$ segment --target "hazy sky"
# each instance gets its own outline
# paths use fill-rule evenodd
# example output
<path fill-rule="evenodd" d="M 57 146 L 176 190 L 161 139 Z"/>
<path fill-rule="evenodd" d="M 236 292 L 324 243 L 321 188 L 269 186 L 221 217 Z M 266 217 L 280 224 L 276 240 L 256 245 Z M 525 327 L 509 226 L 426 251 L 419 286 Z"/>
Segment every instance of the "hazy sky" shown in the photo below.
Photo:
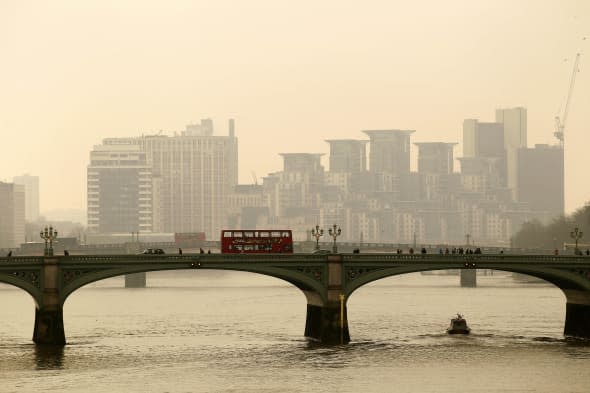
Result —
<path fill-rule="evenodd" d="M 60 0 L 46 1 L 0 0 L 0 131 L 1 135 L 0 180 L 11 181 L 13 176 L 28 173 L 41 177 L 41 211 L 57 208 L 86 208 L 86 170 L 90 150 L 105 137 L 132 136 L 161 130 L 169 134 L 208 116 L 214 120 L 217 134 L 227 135 L 227 118 L 234 117 L 239 144 L 240 183 L 252 183 L 251 171 L 259 177 L 282 169 L 281 152 L 327 153 L 330 148 L 324 139 L 343 138 L 365 139 L 362 129 L 383 128 L 416 129 L 412 141 L 438 141 L 461 142 L 463 118 L 492 121 L 497 107 L 525 106 L 528 110 L 528 143 L 555 143 L 553 120 L 565 100 L 576 52 L 583 52 L 566 130 L 566 211 L 571 211 L 590 198 L 590 20 L 590 0 L 558 0 L 334 1 L 235 0 L 188 1 Z M 461 144 L 454 151 L 460 157 Z"/>

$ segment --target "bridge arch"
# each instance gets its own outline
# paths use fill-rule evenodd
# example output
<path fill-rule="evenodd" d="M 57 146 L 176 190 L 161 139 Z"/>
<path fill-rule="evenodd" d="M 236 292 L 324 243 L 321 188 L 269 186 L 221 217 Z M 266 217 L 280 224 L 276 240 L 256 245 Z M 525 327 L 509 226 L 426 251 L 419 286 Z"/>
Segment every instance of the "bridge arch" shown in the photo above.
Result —
<path fill-rule="evenodd" d="M 42 301 L 42 290 L 44 277 L 44 273 L 40 266 L 42 262 L 42 257 L 19 257 L 15 256 L 11 257 L 0 258 L 0 282 L 5 283 L 23 290 L 31 296 L 37 307 Z"/>
<path fill-rule="evenodd" d="M 70 270 L 66 265 L 62 265 L 62 287 L 60 298 L 62 306 L 69 296 L 78 289 L 88 284 L 109 278 L 129 274 L 147 272 L 182 270 L 202 270 L 237 271 L 255 273 L 279 279 L 288 283 L 300 289 L 310 302 L 326 302 L 325 285 L 326 273 L 325 268 L 319 266 L 304 268 L 291 268 L 275 264 L 270 265 L 244 264 L 232 266 L 205 262 L 198 258 L 193 257 L 187 262 L 148 264 L 142 263 L 131 263 L 126 266 L 85 269 L 79 266 Z M 133 262 L 134 258 L 124 258 L 129 261 Z M 144 258 L 138 257 L 139 262 Z"/>
<path fill-rule="evenodd" d="M 21 279 L 4 274 L 0 274 L 0 282 L 21 289 L 29 295 L 30 295 L 34 302 L 36 307 L 38 307 L 41 301 L 41 294 L 39 289 L 31 284 L 22 281 Z"/>
<path fill-rule="evenodd" d="M 555 286 L 563 291 L 567 299 L 567 293 L 573 291 L 590 291 L 590 278 L 583 271 L 579 272 L 553 268 L 543 267 L 488 267 L 484 265 L 478 265 L 477 269 L 489 269 L 529 275 L 543 280 Z M 457 269 L 457 267 L 424 267 L 403 265 L 371 270 L 362 271 L 358 274 L 353 271 L 349 270 L 348 275 L 349 280 L 345 288 L 345 292 L 349 298 L 356 290 L 365 285 L 378 280 L 389 277 L 406 274 L 427 271 Z M 359 275 L 358 279 L 354 276 Z"/>

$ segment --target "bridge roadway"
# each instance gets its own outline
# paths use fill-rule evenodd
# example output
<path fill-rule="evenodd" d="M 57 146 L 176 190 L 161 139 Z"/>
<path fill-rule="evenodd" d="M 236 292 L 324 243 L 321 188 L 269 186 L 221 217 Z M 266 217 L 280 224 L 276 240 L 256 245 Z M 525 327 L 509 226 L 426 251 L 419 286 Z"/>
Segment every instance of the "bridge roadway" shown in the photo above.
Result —
<path fill-rule="evenodd" d="M 306 337 L 327 344 L 349 343 L 350 339 L 347 317 L 346 303 L 355 290 L 366 284 L 382 278 L 414 272 L 447 269 L 491 269 L 525 274 L 540 278 L 553 284 L 564 292 L 566 299 L 566 309 L 564 335 L 590 339 L 590 257 L 574 256 L 487 254 L 449 255 L 370 253 L 362 254 L 197 254 L 171 255 L 104 255 L 27 257 L 0 257 L 0 281 L 23 289 L 33 297 L 36 309 L 33 341 L 38 344 L 66 345 L 63 318 L 63 306 L 67 298 L 84 285 L 110 277 L 134 273 L 153 271 L 193 269 L 210 269 L 244 271 L 262 274 L 285 280 L 298 288 L 305 294 L 307 301 Z"/>

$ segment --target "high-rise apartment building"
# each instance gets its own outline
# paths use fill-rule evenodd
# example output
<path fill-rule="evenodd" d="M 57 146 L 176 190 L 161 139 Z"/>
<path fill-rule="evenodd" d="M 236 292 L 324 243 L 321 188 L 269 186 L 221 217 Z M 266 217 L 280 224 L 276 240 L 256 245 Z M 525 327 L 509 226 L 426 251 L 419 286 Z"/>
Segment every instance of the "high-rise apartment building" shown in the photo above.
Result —
<path fill-rule="evenodd" d="M 534 148 L 522 148 L 518 150 L 518 170 L 517 177 L 519 202 L 526 202 L 535 216 L 545 222 L 564 214 L 564 151 L 562 147 L 537 144 Z"/>
<path fill-rule="evenodd" d="M 465 119 L 463 125 L 463 157 L 504 157 L 504 129 L 502 123 L 497 123 L 481 122 L 476 119 Z"/>
<path fill-rule="evenodd" d="M 18 184 L 0 182 L 0 249 L 5 248 L 16 248 L 25 242 L 25 186 Z"/>
<path fill-rule="evenodd" d="M 367 183 L 365 187 L 371 191 L 391 193 L 394 199 L 399 199 L 406 200 L 412 198 L 413 190 L 409 185 L 410 179 L 410 137 L 414 130 L 393 130 L 368 130 L 362 131 L 370 137 L 369 146 L 369 172 L 365 179 Z"/>
<path fill-rule="evenodd" d="M 456 143 L 432 142 L 423 142 L 419 143 L 414 143 L 418 148 L 418 172 L 423 173 L 444 174 L 446 175 L 454 173 L 454 158 L 453 149 Z"/>
<path fill-rule="evenodd" d="M 449 193 L 449 185 L 454 169 L 454 160 L 453 149 L 456 143 L 431 142 L 415 143 L 418 148 L 418 169 L 419 193 L 420 199 L 431 200 L 440 199 Z"/>
<path fill-rule="evenodd" d="M 315 209 L 319 208 L 320 201 L 319 196 L 323 183 L 324 169 L 321 163 L 321 156 L 324 154 L 304 153 L 281 153 L 284 163 L 284 167 L 282 172 L 278 173 L 279 180 L 276 184 L 274 199 L 276 200 L 275 206 L 279 215 L 293 215 L 306 214 L 306 209 Z"/>
<path fill-rule="evenodd" d="M 141 150 L 137 138 L 112 138 L 104 140 L 102 145 L 96 146 L 90 154 L 90 163 L 87 169 L 87 199 L 88 231 L 95 233 L 115 233 L 152 232 L 153 211 L 152 200 L 152 175 L 146 152 Z"/>
<path fill-rule="evenodd" d="M 518 188 L 517 178 L 518 164 L 517 162 L 518 150 L 522 148 L 527 148 L 527 112 L 526 108 L 518 107 L 517 108 L 499 109 L 496 110 L 496 122 L 503 124 L 504 132 L 504 144 L 506 152 L 506 178 L 507 186 L 511 191 L 514 199 L 518 201 Z"/>
<path fill-rule="evenodd" d="M 415 132 L 414 130 L 366 130 L 362 131 L 370 137 L 370 146 L 369 171 L 375 173 L 389 173 L 400 176 L 404 176 L 410 174 L 410 140 L 411 134 Z"/>
<path fill-rule="evenodd" d="M 330 144 L 329 169 L 330 172 L 349 173 L 354 173 L 365 172 L 367 169 L 367 160 L 366 147 L 367 141 L 361 140 L 326 140 Z"/>
<path fill-rule="evenodd" d="M 39 217 L 39 210 L 40 206 L 39 199 L 39 177 L 26 174 L 21 176 L 15 176 L 13 179 L 14 184 L 23 185 L 25 190 L 25 217 L 26 221 L 37 221 Z"/>

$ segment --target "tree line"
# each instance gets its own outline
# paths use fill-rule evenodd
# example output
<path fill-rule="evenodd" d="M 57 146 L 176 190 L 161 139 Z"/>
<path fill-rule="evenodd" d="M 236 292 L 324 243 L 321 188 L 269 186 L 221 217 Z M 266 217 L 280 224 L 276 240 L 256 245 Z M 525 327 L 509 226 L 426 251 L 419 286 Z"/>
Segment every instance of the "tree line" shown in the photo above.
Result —
<path fill-rule="evenodd" d="M 580 248 L 590 248 L 585 245 L 590 244 L 590 204 L 587 203 L 585 206 L 578 209 L 571 214 L 562 216 L 554 219 L 549 224 L 543 224 L 538 220 L 534 220 L 524 223 L 519 231 L 511 238 L 512 247 L 521 248 L 550 249 L 562 249 L 565 244 L 575 244 L 575 239 L 570 235 L 576 227 L 584 234 L 578 241 Z"/>

